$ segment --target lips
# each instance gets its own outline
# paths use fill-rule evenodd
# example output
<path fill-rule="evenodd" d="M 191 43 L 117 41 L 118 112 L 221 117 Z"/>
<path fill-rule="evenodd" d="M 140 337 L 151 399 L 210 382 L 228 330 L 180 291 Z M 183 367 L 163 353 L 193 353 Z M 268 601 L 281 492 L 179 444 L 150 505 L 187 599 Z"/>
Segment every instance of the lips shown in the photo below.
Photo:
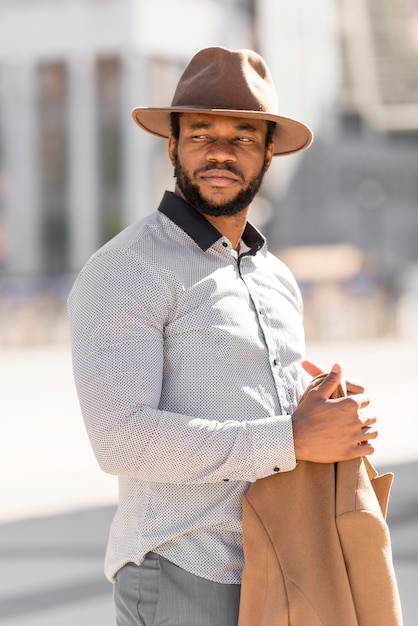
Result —
<path fill-rule="evenodd" d="M 213 168 L 200 173 L 199 177 L 205 182 L 213 186 L 229 186 L 239 182 L 239 177 L 235 174 L 226 169 L 221 169 Z"/>

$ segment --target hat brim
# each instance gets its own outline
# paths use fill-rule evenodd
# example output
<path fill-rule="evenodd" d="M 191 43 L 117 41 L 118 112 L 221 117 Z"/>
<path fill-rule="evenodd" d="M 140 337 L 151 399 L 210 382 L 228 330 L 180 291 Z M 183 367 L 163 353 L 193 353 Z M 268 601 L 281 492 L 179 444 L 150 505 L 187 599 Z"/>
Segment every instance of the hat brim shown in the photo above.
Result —
<path fill-rule="evenodd" d="M 168 138 L 171 134 L 170 114 L 173 112 L 184 113 L 198 112 L 206 114 L 219 115 L 234 117 L 262 119 L 275 122 L 276 126 L 273 136 L 274 148 L 274 156 L 294 154 L 306 149 L 310 146 L 313 140 L 313 134 L 310 128 L 299 121 L 289 118 L 257 111 L 214 109 L 199 108 L 195 106 L 191 107 L 173 107 L 168 108 L 137 107 L 132 110 L 132 117 L 136 124 L 146 131 L 162 138 Z"/>

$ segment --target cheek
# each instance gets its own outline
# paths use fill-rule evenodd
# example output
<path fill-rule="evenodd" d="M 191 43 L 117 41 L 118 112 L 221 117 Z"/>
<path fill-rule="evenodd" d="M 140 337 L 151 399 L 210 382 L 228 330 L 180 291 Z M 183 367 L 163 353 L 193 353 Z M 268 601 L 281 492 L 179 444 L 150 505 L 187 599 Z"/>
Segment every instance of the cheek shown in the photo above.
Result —
<path fill-rule="evenodd" d="M 190 177 L 194 176 L 196 172 L 207 166 L 207 161 L 205 161 L 201 154 L 197 154 L 193 151 L 187 150 L 183 150 L 179 149 L 178 153 L 176 155 L 176 160 L 175 162 L 177 166 L 181 166 L 182 170 Z"/>
<path fill-rule="evenodd" d="M 269 167 L 267 163 L 261 159 L 259 160 L 254 160 L 251 164 L 251 166 L 248 166 L 246 170 L 246 180 L 252 179 L 251 180 L 258 178 L 263 177 Z"/>

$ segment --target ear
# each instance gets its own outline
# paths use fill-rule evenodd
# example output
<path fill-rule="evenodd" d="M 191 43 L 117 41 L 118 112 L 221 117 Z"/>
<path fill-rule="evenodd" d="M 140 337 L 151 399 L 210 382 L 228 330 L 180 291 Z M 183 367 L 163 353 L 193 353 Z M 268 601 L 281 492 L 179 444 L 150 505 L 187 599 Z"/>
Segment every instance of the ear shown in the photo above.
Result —
<path fill-rule="evenodd" d="M 264 171 L 266 172 L 269 168 L 271 164 L 273 156 L 274 156 L 274 145 L 275 144 L 271 143 L 267 146 L 265 153 L 264 166 Z"/>
<path fill-rule="evenodd" d="M 170 135 L 168 139 L 168 152 L 171 163 L 174 165 L 177 157 L 177 149 L 178 143 L 176 139 L 171 135 Z"/>

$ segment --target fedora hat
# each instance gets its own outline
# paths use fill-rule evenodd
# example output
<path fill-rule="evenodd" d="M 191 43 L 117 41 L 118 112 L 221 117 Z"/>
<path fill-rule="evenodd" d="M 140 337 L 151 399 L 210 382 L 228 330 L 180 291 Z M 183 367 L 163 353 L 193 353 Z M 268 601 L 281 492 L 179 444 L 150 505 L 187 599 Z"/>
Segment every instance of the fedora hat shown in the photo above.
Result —
<path fill-rule="evenodd" d="M 175 112 L 185 113 L 196 112 L 236 117 L 262 119 L 277 122 L 273 137 L 275 155 L 291 154 L 308 148 L 313 139 L 312 131 L 304 124 L 296 120 L 279 115 L 276 93 L 270 73 L 265 62 L 261 56 L 250 50 L 232 50 L 222 47 L 210 47 L 201 50 L 192 58 L 180 78 L 170 108 L 137 107 L 132 110 L 132 118 L 143 129 L 155 135 L 167 138 L 171 134 L 170 113 Z"/>

